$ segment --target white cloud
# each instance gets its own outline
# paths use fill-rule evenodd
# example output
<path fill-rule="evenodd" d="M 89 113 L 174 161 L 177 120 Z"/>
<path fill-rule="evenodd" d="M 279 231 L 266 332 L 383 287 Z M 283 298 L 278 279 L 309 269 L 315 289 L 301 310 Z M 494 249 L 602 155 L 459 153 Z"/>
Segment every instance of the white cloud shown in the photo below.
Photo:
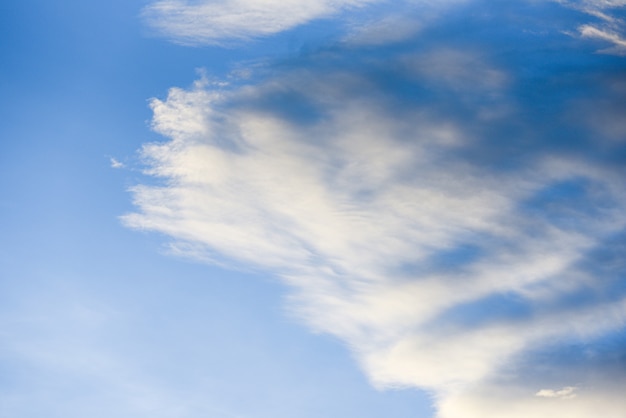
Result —
<path fill-rule="evenodd" d="M 577 9 L 601 20 L 597 23 L 580 25 L 578 31 L 581 37 L 607 41 L 613 44 L 613 47 L 603 49 L 598 52 L 617 55 L 626 55 L 626 40 L 623 33 L 624 32 L 625 22 L 621 19 L 615 16 L 615 9 L 626 7 L 626 1 L 622 0 L 554 0 L 571 8 Z"/>
<path fill-rule="evenodd" d="M 321 18 L 327 18 L 349 10 L 385 2 L 381 0 L 317 0 L 304 2 L 299 0 L 158 0 L 149 4 L 143 9 L 142 14 L 147 23 L 159 33 L 178 43 L 187 45 L 226 44 L 276 34 Z M 353 20 L 349 25 L 348 35 L 344 39 L 349 45 L 380 45 L 403 41 L 418 33 L 427 21 L 436 18 L 443 8 L 464 3 L 468 0 L 450 0 L 439 2 L 424 0 L 406 0 L 395 6 L 404 10 L 404 14 L 385 13 L 375 19 Z M 608 54 L 625 55 L 626 41 L 623 35 L 624 22 L 613 14 L 613 10 L 626 6 L 626 2 L 619 0 L 550 0 L 586 13 L 600 19 L 598 24 L 581 25 L 577 30 L 583 38 L 593 38 L 611 42 L 614 46 L 600 51 Z"/>
<path fill-rule="evenodd" d="M 373 3 L 378 0 L 313 0 L 309 1 L 291 0 L 223 0 L 219 1 L 205 0 L 192 2 L 187 0 L 161 0 L 148 5 L 143 11 L 143 15 L 151 26 L 179 43 L 188 44 L 214 44 L 235 40 L 242 40 L 274 34 L 306 23 L 312 20 L 330 16 L 349 8 L 358 7 Z"/>
<path fill-rule="evenodd" d="M 596 416 L 615 418 L 621 418 L 626 407 L 626 402 L 623 398 L 623 388 L 599 387 L 580 389 L 574 393 L 570 393 L 571 386 L 555 392 L 568 392 L 568 396 L 537 396 L 523 388 L 499 387 L 495 385 L 480 385 L 462 393 L 457 393 L 446 397 L 439 402 L 439 418 L 498 418 L 504 416 L 508 418 L 548 418 L 556 416 L 565 416 L 569 418 L 588 418 Z"/>
<path fill-rule="evenodd" d="M 125 165 L 121 162 L 116 159 L 117 158 L 111 157 L 110 159 L 110 163 L 111 167 L 117 169 L 124 168 Z"/>
<path fill-rule="evenodd" d="M 610 235 L 626 228 L 626 194 L 620 174 L 585 157 L 560 156 L 540 150 L 521 167 L 497 171 L 478 161 L 469 151 L 491 152 L 472 129 L 472 121 L 491 123 L 482 117 L 484 110 L 470 105 L 461 118 L 452 111 L 440 114 L 429 103 L 398 106 L 366 76 L 338 71 L 322 73 L 301 69 L 282 73 L 257 85 L 233 88 L 200 82 L 190 89 L 171 89 L 166 100 L 153 100 L 153 128 L 172 140 L 144 146 L 142 153 L 148 164 L 147 173 L 164 179 L 162 186 L 137 186 L 132 190 L 138 211 L 122 218 L 129 227 L 162 232 L 174 238 L 177 250 L 201 259 L 225 259 L 273 271 L 294 289 L 289 301 L 292 311 L 315 330 L 335 335 L 351 347 L 370 379 L 378 387 L 420 387 L 435 391 L 441 418 L 497 417 L 496 409 L 508 398 L 520 410 L 509 416 L 547 416 L 556 408 L 540 395 L 535 382 L 521 382 L 522 397 L 506 392 L 493 399 L 483 393 L 513 360 L 538 347 L 572 339 L 585 342 L 622 328 L 626 320 L 626 299 L 598 300 L 574 308 L 563 301 L 571 294 L 586 289 L 607 290 L 582 264 Z M 516 109 L 503 98 L 510 77 L 477 55 L 442 51 L 440 55 L 402 56 L 394 64 L 407 76 L 450 88 L 462 97 L 464 89 L 472 89 L 473 96 L 486 98 L 482 107 Z M 564 185 L 581 183 L 583 196 L 573 203 L 550 200 L 537 212 L 526 206 Z M 290 102 L 266 104 L 286 92 L 312 107 L 304 123 Z M 498 304 L 491 313 L 488 302 L 509 296 L 519 299 L 523 312 L 510 312 Z M 603 393 L 588 397 L 582 392 L 572 401 L 588 412 Z M 405 65 L 421 59 L 434 67 Z M 554 391 L 554 398 L 566 398 L 569 393 Z M 468 247 L 475 255 L 464 259 Z M 590 417 L 579 411 L 571 417 Z"/>
<path fill-rule="evenodd" d="M 609 53 L 617 55 L 626 55 L 626 40 L 620 34 L 607 29 L 598 28 L 591 25 L 582 25 L 579 29 L 582 37 L 599 39 L 611 42 L 614 46 L 610 48 L 602 50 L 601 52 Z"/>
<path fill-rule="evenodd" d="M 576 397 L 576 393 L 577 388 L 573 386 L 568 386 L 559 390 L 547 389 L 542 389 L 537 392 L 535 396 L 547 398 L 552 398 L 571 399 Z"/>
<path fill-rule="evenodd" d="M 626 320 L 626 298 L 619 294 L 609 297 L 611 287 L 585 264 L 613 235 L 626 228 L 624 174 L 581 152 L 560 153 L 550 149 L 551 133 L 542 132 L 547 123 L 523 103 L 506 97 L 516 80 L 477 49 L 437 46 L 367 61 L 373 72 L 367 75 L 340 70 L 320 72 L 305 66 L 285 71 L 256 85 L 235 88 L 199 81 L 192 89 L 171 89 L 166 100 L 153 99 L 153 128 L 172 140 L 144 146 L 142 153 L 148 165 L 146 173 L 164 179 L 161 186 L 137 186 L 132 190 L 138 211 L 122 218 L 129 227 L 163 232 L 174 239 L 174 252 L 210 262 L 237 263 L 273 271 L 293 288 L 289 307 L 313 329 L 344 340 L 376 387 L 418 387 L 433 391 L 441 418 L 499 418 L 505 409 L 507 418 L 562 416 L 589 418 L 595 409 L 615 418 L 621 402 L 606 380 L 596 379 L 593 387 L 578 384 L 592 380 L 580 366 L 573 366 L 570 379 L 539 384 L 541 371 L 504 383 L 513 365 L 541 349 L 574 341 L 583 345 L 622 329 Z M 297 2 L 256 2 L 189 3 L 161 1 L 145 9 L 153 24 L 182 43 L 212 43 L 267 35 L 368 2 L 311 2 L 304 8 Z M 425 27 L 421 19 L 396 15 L 354 26 L 341 47 L 375 46 L 408 40 Z M 580 27 L 580 36 L 613 43 L 608 53 L 621 54 L 626 44 L 613 8 L 626 5 L 623 1 L 558 1 L 601 20 Z M 587 106 L 586 127 L 608 138 L 622 138 L 619 122 L 595 124 L 608 118 Z M 405 100 L 403 91 L 386 91 L 374 77 L 406 84 L 420 92 Z M 505 148 L 521 148 L 523 164 L 496 168 L 487 160 L 509 163 Z M 584 303 L 570 302 L 582 294 L 592 293 Z M 420 97 L 441 94 L 441 103 Z"/>
<path fill-rule="evenodd" d="M 577 8 L 588 12 L 592 12 L 604 10 L 608 10 L 621 7 L 626 6 L 626 1 L 622 0 L 552 0 L 565 5 L 569 7 Z"/>

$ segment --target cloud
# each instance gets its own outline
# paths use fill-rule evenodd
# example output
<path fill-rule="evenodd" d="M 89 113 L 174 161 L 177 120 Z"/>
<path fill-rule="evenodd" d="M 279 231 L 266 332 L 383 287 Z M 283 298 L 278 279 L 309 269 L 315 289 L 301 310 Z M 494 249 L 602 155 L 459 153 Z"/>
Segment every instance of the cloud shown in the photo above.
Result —
<path fill-rule="evenodd" d="M 626 255 L 626 192 L 624 184 L 624 142 L 611 139 L 595 124 L 602 109 L 589 105 L 589 91 L 610 108 L 624 98 L 619 93 L 604 94 L 615 81 L 612 68 L 603 69 L 604 57 L 566 49 L 553 63 L 527 49 L 501 51 L 502 29 L 520 35 L 518 15 L 506 25 L 485 26 L 484 13 L 475 21 L 462 15 L 467 28 L 480 28 L 484 36 L 470 48 L 464 39 L 436 28 L 425 28 L 414 41 L 392 49 L 377 49 L 370 44 L 342 44 L 293 59 L 289 66 L 266 67 L 264 76 L 233 86 L 201 80 L 188 89 L 172 88 L 166 99 L 152 99 L 153 129 L 169 139 L 142 147 L 147 174 L 162 181 L 156 185 L 138 185 L 131 190 L 137 210 L 122 217 L 128 227 L 161 232 L 172 238 L 172 251 L 215 262 L 262 269 L 278 275 L 292 290 L 288 306 L 314 330 L 336 336 L 351 349 L 372 383 L 378 387 L 417 387 L 432 391 L 441 418 L 499 417 L 550 416 L 592 417 L 599 409 L 607 417 L 618 417 L 626 372 L 623 345 L 606 343 L 605 338 L 623 333 L 626 322 L 626 295 L 623 260 Z M 576 62 L 589 59 L 595 66 L 564 69 L 560 61 Z M 542 50 L 552 39 L 528 37 L 522 40 Z M 575 361 L 561 356 L 571 346 L 579 347 Z M 573 118 L 582 106 L 593 114 L 585 118 Z M 454 15 L 445 27 L 455 27 Z"/>
<path fill-rule="evenodd" d="M 580 0 L 576 1 L 570 0 L 556 0 L 557 2 L 591 15 L 598 19 L 597 23 L 579 25 L 578 32 L 582 38 L 588 38 L 610 42 L 614 46 L 603 49 L 598 52 L 622 56 L 626 54 L 626 40 L 624 37 L 624 30 L 625 22 L 620 17 L 620 12 L 626 5 L 626 1 L 620 0 Z"/>
<path fill-rule="evenodd" d="M 448 0 L 435 2 L 430 0 L 405 0 L 396 2 L 393 6 L 397 13 L 388 15 L 389 2 L 384 0 L 313 0 L 304 2 L 297 0 L 201 0 L 197 1 L 183 0 L 153 0 L 142 11 L 142 15 L 147 24 L 161 34 L 180 44 L 189 45 L 232 45 L 237 42 L 250 40 L 280 33 L 317 20 L 344 17 L 345 42 L 352 44 L 367 45 L 379 45 L 399 42 L 409 39 L 419 31 L 424 23 L 431 21 L 444 10 L 467 2 L 469 0 Z"/>
<path fill-rule="evenodd" d="M 330 16 L 349 8 L 360 7 L 377 1 L 375 0 L 316 0 L 303 2 L 298 0 L 230 0 L 215 1 L 207 0 L 192 2 L 185 0 L 161 0 L 148 5 L 143 9 L 143 15 L 149 24 L 163 34 L 179 43 L 195 45 L 202 44 L 218 44 L 228 41 L 244 40 L 278 33 L 313 20 Z"/>
<path fill-rule="evenodd" d="M 345 17 L 346 22 L 344 26 L 346 33 L 341 42 L 351 46 L 380 47 L 385 45 L 389 46 L 418 39 L 420 32 L 434 25 L 442 18 L 464 8 L 467 4 L 471 4 L 471 0 L 442 0 L 438 1 L 426 0 L 406 0 L 395 2 L 391 8 L 389 2 L 374 2 L 357 15 L 353 13 Z"/>
<path fill-rule="evenodd" d="M 570 399 L 576 397 L 575 392 L 577 388 L 572 386 L 568 386 L 559 390 L 547 389 L 543 389 L 537 392 L 534 396 L 549 398 L 555 398 Z"/>
<path fill-rule="evenodd" d="M 565 416 L 575 418 L 588 418 L 599 414 L 606 417 L 617 418 L 622 416 L 626 404 L 616 390 L 611 388 L 593 389 L 582 391 L 576 397 L 568 396 L 564 397 L 556 396 L 543 397 L 525 393 L 523 389 L 518 389 L 514 392 L 509 389 L 506 393 L 496 387 L 473 392 L 450 396 L 439 405 L 440 410 L 439 417 L 444 418 L 455 418 L 460 417 L 477 418 L 481 417 L 490 418 L 502 417 L 519 418 L 529 417 L 546 418 L 553 416 Z"/>
<path fill-rule="evenodd" d="M 608 41 L 615 45 L 611 48 L 606 49 L 601 52 L 616 54 L 617 55 L 626 55 L 626 40 L 618 33 L 609 30 L 597 28 L 591 25 L 582 25 L 579 29 L 582 37 L 589 38 L 593 38 Z"/>
<path fill-rule="evenodd" d="M 123 163 L 112 157 L 110 159 L 110 164 L 112 168 L 118 169 L 120 168 L 124 168 L 125 166 Z"/>
<path fill-rule="evenodd" d="M 413 37 L 421 30 L 422 24 L 418 19 L 412 18 L 405 16 L 384 16 L 384 17 L 365 23 L 354 24 L 344 41 L 349 44 L 354 45 L 379 45 L 390 44 L 404 41 Z"/>

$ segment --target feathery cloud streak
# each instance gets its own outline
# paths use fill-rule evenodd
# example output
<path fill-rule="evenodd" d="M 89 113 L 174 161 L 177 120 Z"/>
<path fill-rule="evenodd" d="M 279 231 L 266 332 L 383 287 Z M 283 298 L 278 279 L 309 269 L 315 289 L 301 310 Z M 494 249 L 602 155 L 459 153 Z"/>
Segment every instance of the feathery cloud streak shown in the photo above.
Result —
<path fill-rule="evenodd" d="M 277 33 L 319 18 L 327 17 L 349 8 L 357 7 L 376 2 L 378 0 L 314 0 L 310 1 L 288 0 L 232 0 L 191 2 L 187 0 L 161 0 L 149 5 L 142 11 L 149 24 L 167 36 L 182 44 L 216 44 L 224 41 L 241 40 Z"/>
<path fill-rule="evenodd" d="M 626 40 L 624 32 L 625 22 L 619 15 L 624 15 L 624 7 L 626 7 L 626 1 L 622 0 L 556 0 L 556 1 L 572 8 L 580 10 L 596 18 L 597 22 L 584 24 L 578 27 L 578 31 L 581 37 L 594 39 L 611 43 L 612 47 L 602 49 L 599 52 L 623 56 L 626 55 Z"/>
<path fill-rule="evenodd" d="M 425 33 L 395 49 L 335 46 L 265 69 L 265 75 L 251 84 L 230 87 L 200 79 L 191 89 L 172 88 L 165 100 L 153 99 L 153 128 L 170 140 L 143 147 L 148 174 L 162 180 L 159 185 L 138 185 L 132 190 L 138 211 L 123 218 L 133 228 L 163 232 L 174 239 L 173 250 L 211 261 L 249 265 L 274 272 L 294 289 L 289 306 L 314 329 L 337 336 L 351 348 L 373 384 L 382 387 L 419 387 L 433 391 L 441 418 L 499 417 L 507 409 L 507 417 L 548 417 L 556 414 L 584 418 L 599 415 L 617 418 L 626 405 L 620 394 L 626 386 L 624 357 L 626 221 L 623 114 L 618 105 L 626 96 L 623 63 L 618 57 L 585 56 L 586 66 L 563 66 L 581 59 L 576 42 L 551 61 L 540 53 L 500 49 L 499 39 L 523 32 L 515 24 L 486 26 L 481 14 L 476 22 L 463 21 L 490 32 L 471 48 L 454 33 Z M 520 44 L 542 43 L 542 52 L 553 38 L 537 38 L 530 30 Z M 455 28 L 454 15 L 444 27 Z"/>

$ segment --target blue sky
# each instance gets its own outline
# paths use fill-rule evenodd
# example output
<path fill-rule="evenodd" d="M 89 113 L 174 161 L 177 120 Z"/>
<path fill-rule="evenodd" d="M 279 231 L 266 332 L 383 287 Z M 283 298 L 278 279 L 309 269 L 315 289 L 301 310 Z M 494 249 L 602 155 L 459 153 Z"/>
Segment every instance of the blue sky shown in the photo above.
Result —
<path fill-rule="evenodd" d="M 565 416 L 623 418 L 626 383 L 626 60 L 626 2 L 620 0 L 450 1 L 315 0 L 133 1 L 91 2 L 28 0 L 2 3 L 0 166 L 0 415 L 15 417 L 325 417 L 508 418 Z"/>

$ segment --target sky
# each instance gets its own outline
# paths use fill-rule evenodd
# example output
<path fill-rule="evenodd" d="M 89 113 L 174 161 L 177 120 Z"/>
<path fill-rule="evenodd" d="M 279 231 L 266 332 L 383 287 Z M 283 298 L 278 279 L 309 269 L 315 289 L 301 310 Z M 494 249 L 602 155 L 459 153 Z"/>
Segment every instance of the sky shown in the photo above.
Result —
<path fill-rule="evenodd" d="M 626 1 L 622 0 L 135 0 L 85 1 L 2 0 L 0 12 L 0 416 L 16 418 L 55 417 L 184 418 L 554 418 L 626 418 L 626 140 Z"/>

